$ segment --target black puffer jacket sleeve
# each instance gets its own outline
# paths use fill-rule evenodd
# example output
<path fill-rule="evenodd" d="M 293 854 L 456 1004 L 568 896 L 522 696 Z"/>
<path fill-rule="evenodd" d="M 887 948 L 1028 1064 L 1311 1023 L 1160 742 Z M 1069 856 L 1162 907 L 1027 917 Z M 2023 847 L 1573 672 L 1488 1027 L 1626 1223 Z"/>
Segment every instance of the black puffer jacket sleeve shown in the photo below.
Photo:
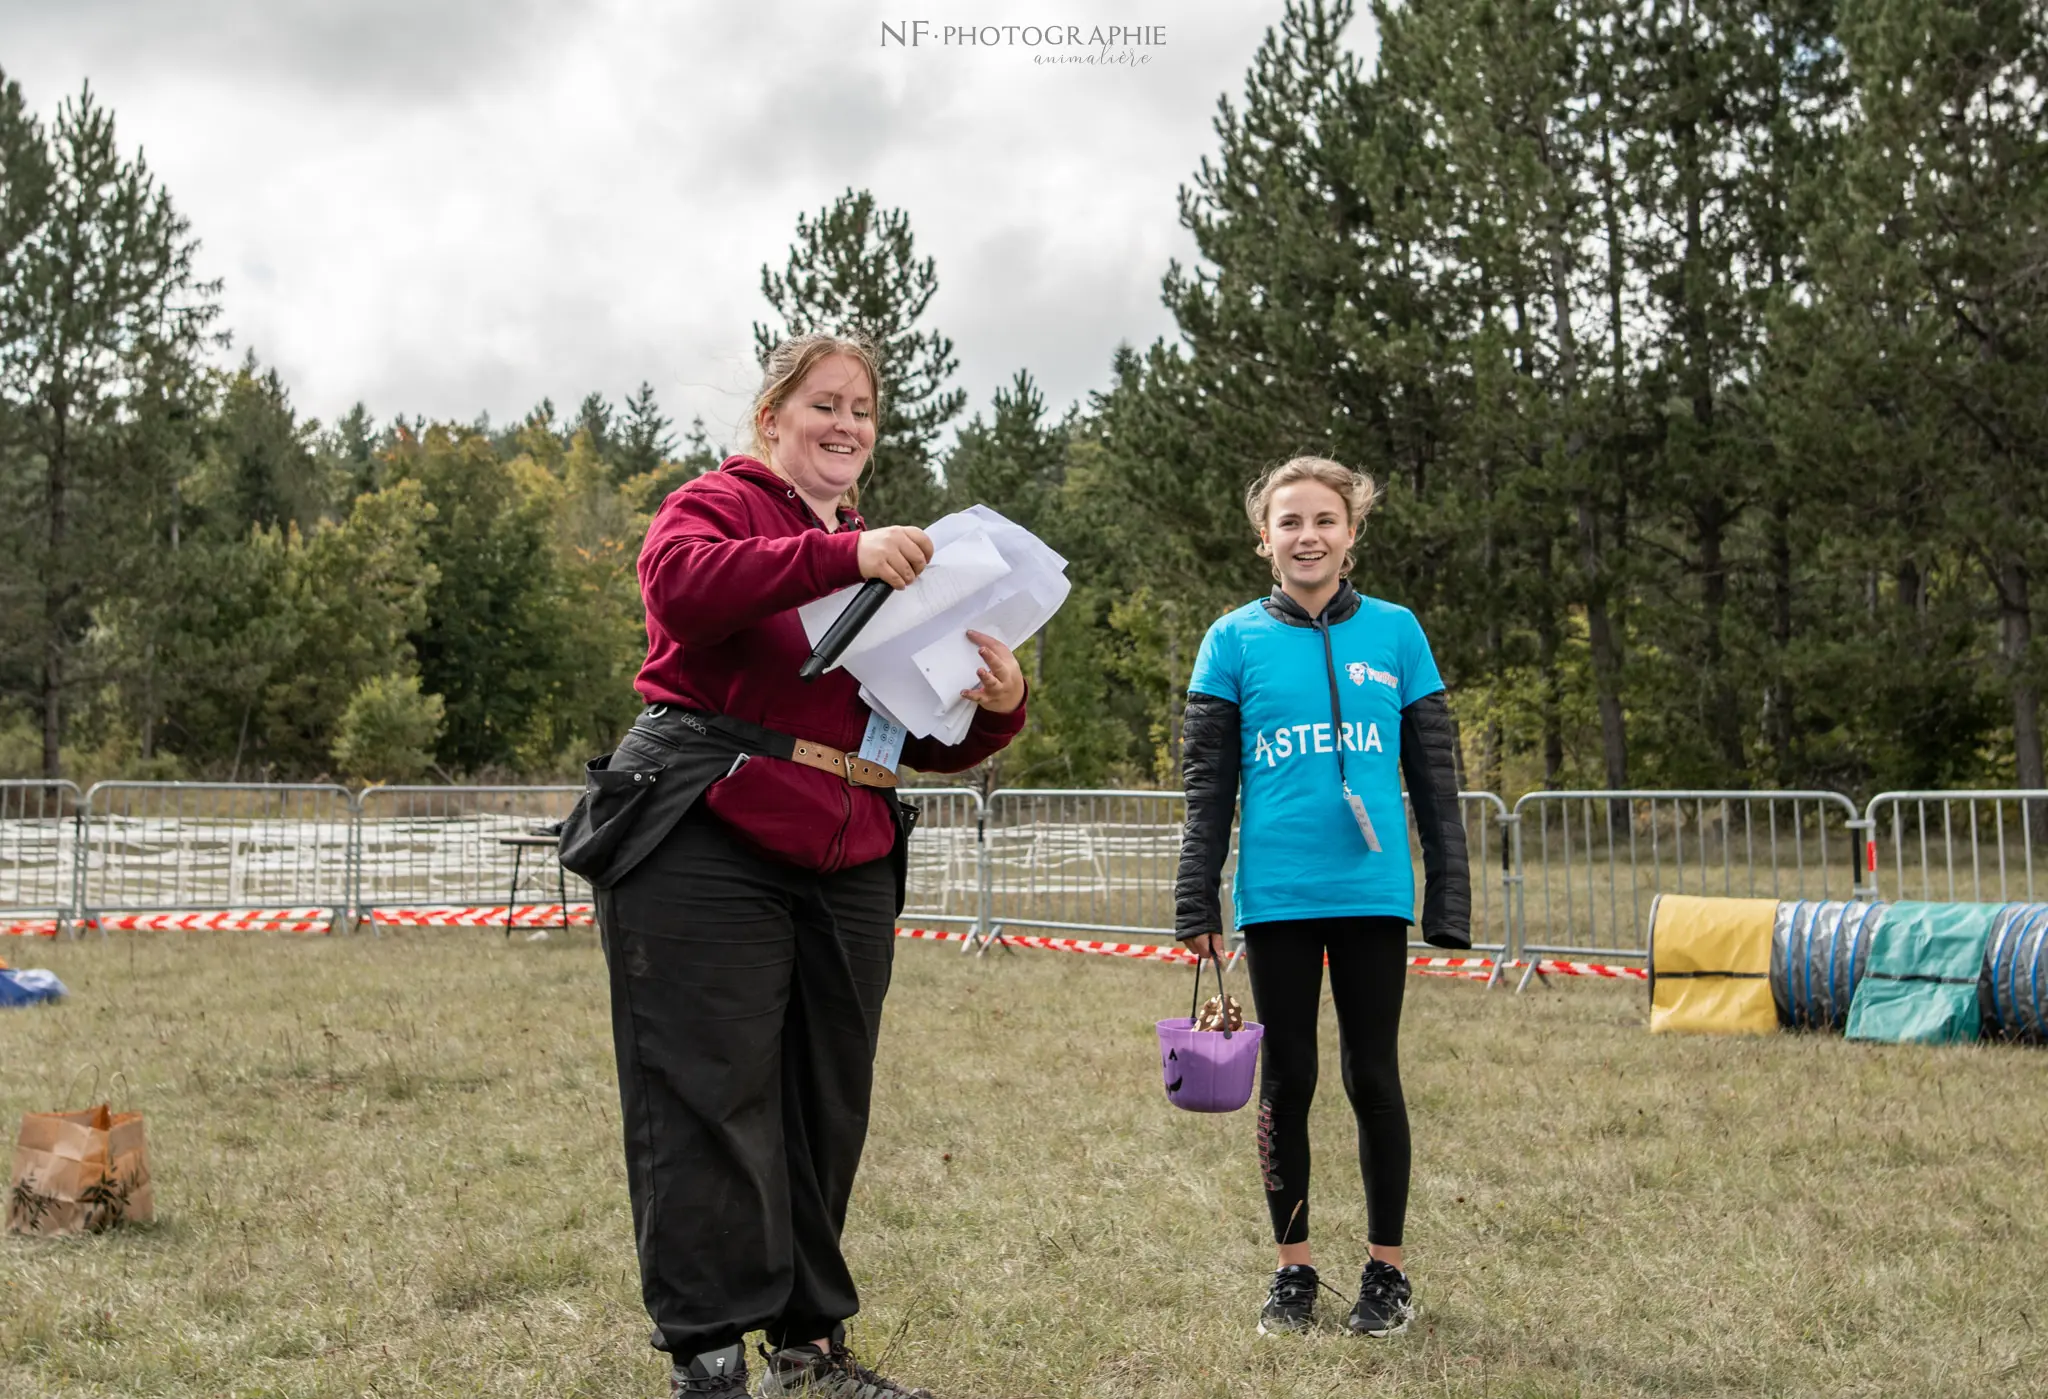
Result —
<path fill-rule="evenodd" d="M 1425 884 L 1421 923 L 1424 940 L 1433 945 L 1457 950 L 1471 947 L 1471 891 L 1466 839 L 1459 802 L 1455 760 L 1456 734 L 1443 692 L 1439 691 L 1416 700 L 1401 711 L 1399 753 L 1423 857 Z"/>
<path fill-rule="evenodd" d="M 1241 719 L 1238 705 L 1223 698 L 1190 692 L 1183 718 L 1182 741 L 1186 815 L 1175 892 L 1175 931 L 1178 938 L 1230 931 L 1223 926 L 1219 888 L 1222 870 L 1227 858 L 1239 786 L 1241 762 Z"/>

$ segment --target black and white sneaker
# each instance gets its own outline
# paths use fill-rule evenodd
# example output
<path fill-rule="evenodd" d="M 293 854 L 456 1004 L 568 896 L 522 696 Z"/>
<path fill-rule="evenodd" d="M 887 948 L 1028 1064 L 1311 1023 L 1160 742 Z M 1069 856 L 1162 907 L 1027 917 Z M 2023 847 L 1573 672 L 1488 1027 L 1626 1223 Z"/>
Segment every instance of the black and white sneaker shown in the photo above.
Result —
<path fill-rule="evenodd" d="M 674 1363 L 670 1385 L 670 1399 L 748 1399 L 748 1377 L 743 1348 L 739 1343 L 720 1350 L 704 1353 Z"/>
<path fill-rule="evenodd" d="M 1274 1273 L 1267 1298 L 1261 1310 L 1258 1331 L 1261 1335 L 1286 1334 L 1306 1330 L 1314 1324 L 1314 1306 L 1320 1278 L 1312 1265 L 1302 1264 L 1283 1267 Z"/>
<path fill-rule="evenodd" d="M 1401 1269 L 1377 1259 L 1368 1261 L 1361 1278 L 1360 1294 L 1347 1319 L 1347 1327 L 1351 1332 L 1377 1338 L 1398 1334 L 1404 1331 L 1416 1314 L 1409 1279 Z"/>

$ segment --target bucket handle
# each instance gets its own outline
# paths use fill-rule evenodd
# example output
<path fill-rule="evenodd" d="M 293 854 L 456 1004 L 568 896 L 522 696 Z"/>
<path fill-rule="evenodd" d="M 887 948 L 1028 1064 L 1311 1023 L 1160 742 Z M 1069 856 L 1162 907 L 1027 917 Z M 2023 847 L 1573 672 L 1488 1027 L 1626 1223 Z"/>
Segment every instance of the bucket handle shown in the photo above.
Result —
<path fill-rule="evenodd" d="M 1222 977 L 1221 957 L 1206 958 L 1197 953 L 1195 965 L 1195 982 L 1189 1017 L 1190 1029 L 1195 1026 L 1200 1003 L 1201 991 L 1200 969 L 1203 962 L 1208 961 L 1214 967 L 1219 999 L 1225 995 Z M 1221 1033 L 1227 1041 L 1234 1032 L 1227 1028 L 1227 1018 L 1226 1027 Z"/>

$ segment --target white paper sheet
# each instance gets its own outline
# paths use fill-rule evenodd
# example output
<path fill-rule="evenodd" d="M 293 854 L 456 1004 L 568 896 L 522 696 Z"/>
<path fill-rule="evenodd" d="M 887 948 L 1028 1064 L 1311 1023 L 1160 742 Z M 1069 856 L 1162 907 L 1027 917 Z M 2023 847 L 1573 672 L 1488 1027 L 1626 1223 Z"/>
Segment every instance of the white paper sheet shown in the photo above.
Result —
<path fill-rule="evenodd" d="M 933 558 L 914 583 L 893 593 L 837 662 L 862 682 L 861 699 L 914 734 L 954 745 L 964 740 L 976 707 L 959 692 L 977 685 L 978 651 L 964 634 L 970 628 L 988 633 L 1015 650 L 1056 613 L 1070 591 L 1063 558 L 1030 533 L 989 508 L 978 505 L 942 518 L 926 529 L 935 546 Z M 815 645 L 856 591 L 849 587 L 798 609 L 809 640 Z"/>

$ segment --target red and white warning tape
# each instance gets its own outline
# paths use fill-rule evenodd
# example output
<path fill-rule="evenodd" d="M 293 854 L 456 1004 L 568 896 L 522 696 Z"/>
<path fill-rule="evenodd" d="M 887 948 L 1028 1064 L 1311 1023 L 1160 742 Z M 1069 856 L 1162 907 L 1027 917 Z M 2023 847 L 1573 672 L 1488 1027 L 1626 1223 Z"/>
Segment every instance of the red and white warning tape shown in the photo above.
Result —
<path fill-rule="evenodd" d="M 369 922 L 384 926 L 429 927 L 503 927 L 507 925 L 507 907 L 501 905 L 436 908 L 377 908 L 369 911 Z M 559 927 L 563 921 L 563 905 L 521 905 L 512 907 L 510 925 L 516 927 Z M 594 920 L 591 904 L 568 905 L 568 921 L 571 926 L 588 925 Z"/>
<path fill-rule="evenodd" d="M 307 933 L 332 931 L 339 912 L 328 907 L 274 910 L 201 911 L 106 914 L 80 922 L 81 929 L 105 931 L 262 931 Z M 504 927 L 507 922 L 506 905 L 420 909 L 410 908 L 377 909 L 370 912 L 370 921 L 387 926 L 446 927 Z M 558 927 L 564 919 L 562 905 L 520 905 L 512 909 L 512 927 Z M 0 922 L 0 935 L 55 937 L 60 927 L 54 919 Z M 569 925 L 589 925 L 593 921 L 591 905 L 569 905 Z"/>
<path fill-rule="evenodd" d="M 1626 965 L 1613 965 L 1563 961 L 1543 960 L 1538 963 L 1539 973 L 1618 979 L 1648 980 L 1649 972 L 1646 967 Z M 1518 968 L 1525 967 L 1527 963 L 1517 960 L 1508 965 Z"/>
<path fill-rule="evenodd" d="M 160 913 L 116 915 L 104 914 L 81 923 L 82 928 L 105 931 L 188 931 L 211 930 L 312 932 L 329 932 L 338 911 L 324 908 Z"/>
<path fill-rule="evenodd" d="M 102 915 L 81 925 L 88 929 L 114 931 L 205 930 L 331 932 L 334 909 L 304 909 Z M 999 939 L 1012 946 L 1180 965 L 1193 964 L 1193 954 L 1176 944 L 1117 942 L 1005 933 Z M 429 908 L 380 908 L 369 911 L 369 921 L 380 926 L 489 928 L 507 926 L 506 905 Z M 1408 965 L 1418 974 L 1488 980 L 1496 963 L 1489 957 L 1412 957 Z M 1546 960 L 1537 966 L 1545 974 L 1615 979 L 1647 979 L 1646 967 Z M 516 905 L 511 911 L 511 927 L 557 927 L 563 920 L 562 905 Z M 56 936 L 59 924 L 53 919 L 0 922 L 0 936 Z M 969 940 L 966 932 L 917 928 L 897 928 L 897 938 L 957 942 Z M 567 908 L 570 926 L 589 926 L 593 921 L 593 906 L 575 903 Z M 1519 970 L 1529 965 L 1517 958 L 1502 968 Z"/>
<path fill-rule="evenodd" d="M 1108 942 L 1004 933 L 999 940 L 1013 946 L 1117 957 L 1182 965 L 1193 964 L 1194 954 L 1177 945 Z M 1422 957 L 1412 957 L 1408 964 L 1418 974 L 1487 979 L 1492 975 L 1495 959 L 1484 957 Z M 1543 973 L 1608 978 L 1647 978 L 1646 968 L 1545 960 L 1539 964 Z M 964 932 L 915 928 L 897 928 L 897 938 L 963 942 L 970 936 Z M 1518 959 L 1509 961 L 1502 970 L 1523 968 L 1528 964 Z"/>
<path fill-rule="evenodd" d="M 1011 946 L 1082 953 L 1190 965 L 1196 959 L 1184 948 L 1174 944 L 1123 943 L 1002 933 L 999 940 Z M 965 942 L 969 937 L 968 933 L 945 930 L 897 928 L 897 938 L 907 938 Z"/>

